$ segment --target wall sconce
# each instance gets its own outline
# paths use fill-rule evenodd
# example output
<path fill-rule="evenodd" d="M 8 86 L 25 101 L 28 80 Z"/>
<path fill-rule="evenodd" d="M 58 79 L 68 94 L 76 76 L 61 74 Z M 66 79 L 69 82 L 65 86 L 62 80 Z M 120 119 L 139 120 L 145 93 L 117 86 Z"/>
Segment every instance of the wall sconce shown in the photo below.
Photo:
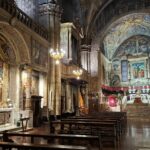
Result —
<path fill-rule="evenodd" d="M 81 69 L 76 69 L 78 70 L 73 70 L 73 74 L 75 75 L 78 80 L 79 80 L 81 75 L 83 74 L 83 70 Z"/>

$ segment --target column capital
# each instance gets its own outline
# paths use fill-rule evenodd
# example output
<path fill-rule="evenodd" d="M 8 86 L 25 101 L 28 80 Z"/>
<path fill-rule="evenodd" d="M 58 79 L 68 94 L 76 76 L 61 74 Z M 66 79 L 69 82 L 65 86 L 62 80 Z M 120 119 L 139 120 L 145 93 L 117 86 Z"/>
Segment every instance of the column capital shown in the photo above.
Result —
<path fill-rule="evenodd" d="M 58 17 L 61 17 L 62 11 L 59 6 L 59 5 L 51 3 L 45 3 L 47 4 L 43 4 L 39 5 L 39 14 L 42 15 L 49 14 L 50 15 L 54 15 Z"/>
<path fill-rule="evenodd" d="M 91 45 L 84 44 L 82 45 L 81 46 L 81 52 L 91 52 Z"/>

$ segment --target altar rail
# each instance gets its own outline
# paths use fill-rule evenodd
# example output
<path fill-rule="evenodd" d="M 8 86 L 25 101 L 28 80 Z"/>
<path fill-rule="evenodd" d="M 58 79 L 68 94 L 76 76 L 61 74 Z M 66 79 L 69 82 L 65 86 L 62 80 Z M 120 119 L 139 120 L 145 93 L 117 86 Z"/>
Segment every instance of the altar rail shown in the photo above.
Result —
<path fill-rule="evenodd" d="M 20 9 L 17 6 L 10 2 L 5 0 L 0 0 L 0 8 L 4 9 L 6 11 L 11 15 L 16 18 L 28 27 L 34 31 L 47 40 L 48 38 L 48 34 L 47 29 L 33 21 L 31 18 Z"/>

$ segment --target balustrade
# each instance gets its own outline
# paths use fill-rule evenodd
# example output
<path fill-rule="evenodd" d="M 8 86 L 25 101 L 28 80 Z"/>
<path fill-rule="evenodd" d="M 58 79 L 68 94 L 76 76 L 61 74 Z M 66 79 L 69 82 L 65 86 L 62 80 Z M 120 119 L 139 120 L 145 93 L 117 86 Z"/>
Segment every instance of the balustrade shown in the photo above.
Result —
<path fill-rule="evenodd" d="M 47 31 L 43 26 L 39 25 L 36 23 L 26 14 L 20 9 L 17 6 L 10 2 L 5 0 L 0 0 L 0 8 L 4 9 L 6 11 L 10 14 L 11 14 L 13 18 L 17 18 L 17 19 L 28 27 L 30 28 L 41 36 L 47 40 L 48 38 L 48 33 Z"/>

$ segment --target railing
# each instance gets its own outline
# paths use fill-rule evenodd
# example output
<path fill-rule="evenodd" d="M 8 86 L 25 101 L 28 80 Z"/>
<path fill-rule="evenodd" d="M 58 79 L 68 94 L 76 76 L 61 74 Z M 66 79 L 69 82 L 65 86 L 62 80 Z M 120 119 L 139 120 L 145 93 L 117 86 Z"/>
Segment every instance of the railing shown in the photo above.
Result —
<path fill-rule="evenodd" d="M 35 22 L 26 14 L 20 9 L 17 6 L 10 2 L 5 0 L 0 0 L 0 8 L 4 9 L 6 11 L 10 14 L 13 16 L 11 17 L 15 17 L 21 22 L 34 31 L 47 40 L 48 38 L 48 34 L 47 29 L 46 29 L 40 25 L 39 25 Z"/>

